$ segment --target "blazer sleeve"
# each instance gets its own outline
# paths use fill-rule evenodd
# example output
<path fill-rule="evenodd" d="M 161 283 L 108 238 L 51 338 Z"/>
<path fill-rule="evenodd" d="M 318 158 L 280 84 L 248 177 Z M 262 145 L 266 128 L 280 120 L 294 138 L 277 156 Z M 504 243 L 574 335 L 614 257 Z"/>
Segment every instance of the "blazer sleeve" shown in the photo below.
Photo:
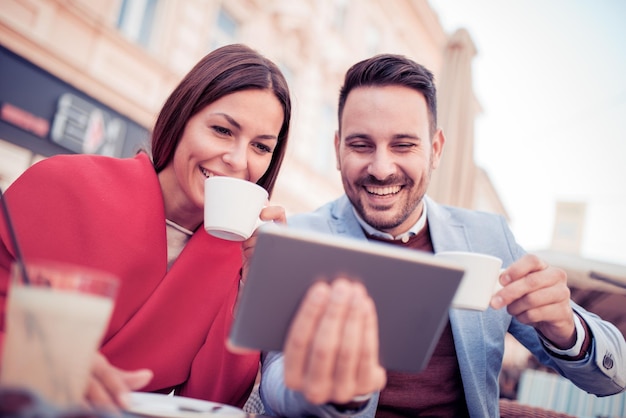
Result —
<path fill-rule="evenodd" d="M 560 374 L 568 379 L 581 389 L 601 397 L 616 394 L 626 390 L 626 343 L 622 334 L 614 325 L 579 306 L 575 303 L 571 302 L 572 307 L 586 323 L 592 335 L 592 339 L 588 355 L 580 360 L 572 361 L 555 357 L 551 355 L 549 350 L 541 343 L 534 328 L 524 325 L 513 319 L 509 331 L 532 352 L 541 363 L 553 368 Z"/>
<path fill-rule="evenodd" d="M 375 393 L 364 408 L 355 413 L 345 412 L 340 412 L 332 406 L 324 404 L 320 405 L 314 405 L 308 402 L 301 393 L 289 389 L 285 386 L 284 379 L 284 361 L 283 354 L 279 352 L 270 352 L 262 355 L 262 369 L 260 389 L 260 396 L 264 406 L 266 414 L 277 416 L 299 417 L 312 416 L 323 418 L 342 417 L 348 417 L 363 418 L 375 416 L 378 400 L 378 393 Z"/>
<path fill-rule="evenodd" d="M 586 310 L 572 302 L 572 307 L 586 323 L 592 335 L 592 342 L 588 356 L 580 361 L 571 361 L 555 358 L 553 359 L 561 369 L 565 371 L 565 375 L 583 390 L 601 396 L 612 395 L 626 390 L 626 343 L 622 334 L 613 324 Z"/>

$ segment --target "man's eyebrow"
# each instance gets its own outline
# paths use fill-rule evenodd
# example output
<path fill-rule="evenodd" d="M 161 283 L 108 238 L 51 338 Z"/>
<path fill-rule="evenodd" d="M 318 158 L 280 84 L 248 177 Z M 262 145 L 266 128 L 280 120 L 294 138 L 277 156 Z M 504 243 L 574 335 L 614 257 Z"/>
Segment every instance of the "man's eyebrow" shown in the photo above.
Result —
<path fill-rule="evenodd" d="M 408 133 L 398 133 L 400 134 L 395 134 L 393 135 L 393 139 L 410 139 L 414 140 L 421 141 L 421 137 L 419 135 Z"/>
<path fill-rule="evenodd" d="M 396 140 L 409 139 L 417 141 L 422 141 L 421 137 L 415 134 L 407 133 L 399 133 L 393 135 L 391 139 Z M 370 135 L 363 133 L 355 133 L 346 135 L 345 139 L 346 141 L 350 140 L 359 139 L 370 139 L 371 137 Z"/>
<path fill-rule="evenodd" d="M 355 133 L 348 135 L 343 139 L 347 141 L 349 140 L 360 139 L 370 139 L 370 136 L 364 133 Z"/>

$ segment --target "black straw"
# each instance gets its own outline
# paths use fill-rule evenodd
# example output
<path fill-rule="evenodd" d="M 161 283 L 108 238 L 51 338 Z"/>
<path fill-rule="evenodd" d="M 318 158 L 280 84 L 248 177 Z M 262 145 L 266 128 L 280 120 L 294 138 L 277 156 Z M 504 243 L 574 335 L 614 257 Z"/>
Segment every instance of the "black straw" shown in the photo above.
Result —
<path fill-rule="evenodd" d="M 14 248 L 17 263 L 22 272 L 24 281 L 26 285 L 29 285 L 31 282 L 28 276 L 17 239 L 9 213 L 8 207 L 6 203 L 5 196 L 2 191 L 2 189 L 0 186 L 0 199 L 2 203 L 2 208 L 5 221 L 9 234 L 10 239 Z"/>

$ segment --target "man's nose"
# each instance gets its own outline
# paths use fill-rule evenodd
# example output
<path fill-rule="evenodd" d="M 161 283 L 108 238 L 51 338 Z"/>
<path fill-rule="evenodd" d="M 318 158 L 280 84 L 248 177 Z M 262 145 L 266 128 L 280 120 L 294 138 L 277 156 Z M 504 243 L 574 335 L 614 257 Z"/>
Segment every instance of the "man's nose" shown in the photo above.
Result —
<path fill-rule="evenodd" d="M 385 150 L 376 150 L 372 157 L 372 160 L 368 166 L 368 173 L 379 180 L 383 180 L 395 173 L 396 167 L 395 162 L 392 155 Z"/>

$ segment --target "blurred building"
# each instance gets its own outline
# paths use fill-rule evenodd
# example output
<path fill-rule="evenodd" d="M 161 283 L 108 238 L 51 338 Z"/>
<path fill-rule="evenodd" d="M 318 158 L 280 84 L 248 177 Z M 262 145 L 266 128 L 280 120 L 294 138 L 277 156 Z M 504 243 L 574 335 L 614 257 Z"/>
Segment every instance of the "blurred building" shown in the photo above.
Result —
<path fill-rule="evenodd" d="M 580 254 L 582 246 L 586 211 L 586 202 L 558 201 L 556 204 L 555 218 L 551 243 L 550 250 L 571 254 Z"/>
<path fill-rule="evenodd" d="M 444 32 L 437 16 L 426 0 L 367 1 L 345 0 L 117 0 L 102 2 L 83 0 L 3 0 L 0 17 L 0 185 L 5 188 L 27 167 L 41 158 L 60 153 L 84 152 L 128 157 L 148 144 L 151 127 L 164 100 L 176 84 L 201 57 L 216 47 L 233 42 L 246 43 L 278 63 L 288 79 L 292 90 L 294 107 L 290 147 L 272 199 L 292 213 L 310 210 L 343 193 L 335 165 L 333 137 L 336 126 L 336 102 L 343 75 L 349 66 L 359 60 L 380 52 L 403 53 L 432 69 L 438 79 L 455 80 L 460 73 L 465 93 L 463 104 L 448 94 L 439 101 L 446 106 L 466 106 L 463 134 L 454 127 L 458 120 L 441 120 L 448 135 L 446 152 L 450 162 L 435 173 L 430 194 L 441 202 L 506 213 L 486 174 L 475 167 L 473 159 L 473 120 L 481 109 L 473 94 L 470 67 L 475 51 L 468 34 L 455 39 Z M 451 43 L 453 51 L 468 49 L 461 67 L 455 62 L 446 62 Z M 450 184 L 457 185 L 452 195 L 448 190 Z"/>

